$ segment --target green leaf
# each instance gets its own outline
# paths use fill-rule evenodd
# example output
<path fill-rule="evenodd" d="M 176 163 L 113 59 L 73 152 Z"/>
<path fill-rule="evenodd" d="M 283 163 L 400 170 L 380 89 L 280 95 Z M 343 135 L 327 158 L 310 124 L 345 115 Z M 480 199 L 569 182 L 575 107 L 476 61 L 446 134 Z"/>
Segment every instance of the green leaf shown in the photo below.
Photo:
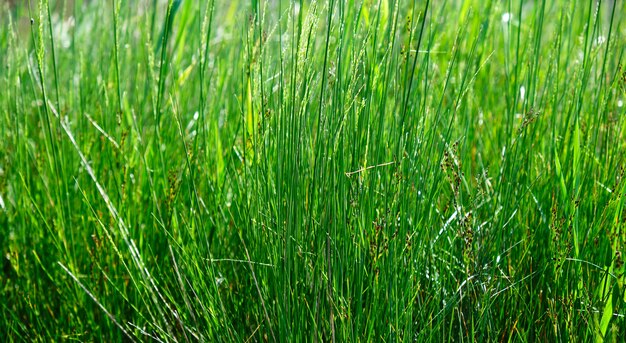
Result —
<path fill-rule="evenodd" d="M 567 199 L 567 191 L 564 177 L 562 171 L 561 163 L 557 152 L 556 151 L 556 147 L 554 152 L 555 158 L 555 162 L 556 174 L 559 179 L 559 184 L 560 186 L 563 199 Z"/>
<path fill-rule="evenodd" d="M 600 299 L 602 300 L 606 299 L 602 317 L 598 325 L 595 338 L 595 342 L 604 342 L 606 335 L 613 313 L 612 293 L 611 291 L 610 272 L 612 269 L 610 267 L 609 272 L 605 273 L 603 280 L 600 284 L 599 288 L 600 292 Z"/>

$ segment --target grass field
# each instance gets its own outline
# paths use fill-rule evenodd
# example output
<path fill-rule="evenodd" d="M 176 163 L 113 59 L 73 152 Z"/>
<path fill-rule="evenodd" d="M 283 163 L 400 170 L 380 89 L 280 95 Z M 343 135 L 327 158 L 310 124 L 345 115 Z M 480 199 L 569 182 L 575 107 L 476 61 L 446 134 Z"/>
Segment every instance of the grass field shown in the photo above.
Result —
<path fill-rule="evenodd" d="M 420 342 L 474 341 L 623 342 L 626 338 L 625 250 L 626 244 L 626 9 L 625 1 L 507 0 L 362 0 L 138 1 L 33 0 L 0 3 L 0 340 L 49 341 Z"/>

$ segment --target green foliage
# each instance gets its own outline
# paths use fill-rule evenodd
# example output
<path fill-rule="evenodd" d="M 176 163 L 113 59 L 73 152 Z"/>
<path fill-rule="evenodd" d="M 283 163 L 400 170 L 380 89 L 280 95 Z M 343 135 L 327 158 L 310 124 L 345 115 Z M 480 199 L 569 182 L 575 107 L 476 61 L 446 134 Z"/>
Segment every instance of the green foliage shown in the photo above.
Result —
<path fill-rule="evenodd" d="M 105 340 L 214 341 L 625 341 L 626 295 L 624 257 L 626 242 L 626 71 L 623 66 L 626 4 L 621 1 L 499 1 L 299 0 L 207 1 L 155 0 L 127 1 L 43 0 L 0 3 L 0 299 L 0 332 L 11 341 Z"/>

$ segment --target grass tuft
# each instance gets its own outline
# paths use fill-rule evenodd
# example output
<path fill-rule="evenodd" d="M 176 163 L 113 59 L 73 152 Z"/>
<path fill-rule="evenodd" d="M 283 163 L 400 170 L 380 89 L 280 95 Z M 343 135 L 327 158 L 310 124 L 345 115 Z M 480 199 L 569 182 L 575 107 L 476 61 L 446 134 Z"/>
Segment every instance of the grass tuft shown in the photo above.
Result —
<path fill-rule="evenodd" d="M 224 2 L 168 0 L 119 1 L 35 0 L 0 2 L 0 286 L 0 331 L 11 341 L 87 340 L 124 341 L 403 341 L 621 341 L 625 340 L 626 136 L 625 2 L 619 1 L 535 1 L 261 0 Z"/>

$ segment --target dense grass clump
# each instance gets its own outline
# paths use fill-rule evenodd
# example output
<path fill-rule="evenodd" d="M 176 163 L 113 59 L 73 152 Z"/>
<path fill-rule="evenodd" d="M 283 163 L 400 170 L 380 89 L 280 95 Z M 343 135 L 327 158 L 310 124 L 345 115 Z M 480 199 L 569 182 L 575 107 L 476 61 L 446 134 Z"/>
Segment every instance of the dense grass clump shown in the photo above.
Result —
<path fill-rule="evenodd" d="M 623 1 L 507 0 L 428 1 L 364 0 L 139 1 L 33 0 L 0 3 L 0 334 L 12 341 L 311 341 L 315 342 L 544 341 L 624 341 L 626 337 L 625 252 L 626 240 L 626 67 L 624 63 L 626 5 Z"/>

